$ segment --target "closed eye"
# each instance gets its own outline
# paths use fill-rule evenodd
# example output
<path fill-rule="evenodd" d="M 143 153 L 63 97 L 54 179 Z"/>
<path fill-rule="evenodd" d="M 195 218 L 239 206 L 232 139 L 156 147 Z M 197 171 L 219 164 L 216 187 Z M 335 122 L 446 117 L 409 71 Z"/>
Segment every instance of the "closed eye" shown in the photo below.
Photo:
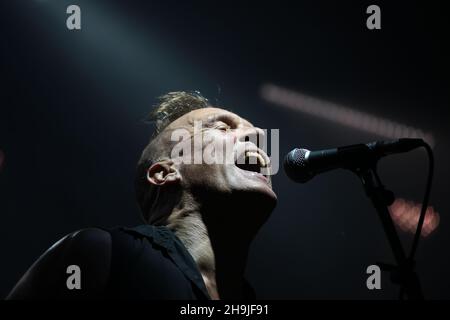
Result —
<path fill-rule="evenodd" d="M 221 121 L 218 121 L 218 123 L 214 128 L 219 130 L 226 131 L 230 130 L 232 128 L 229 125 Z"/>

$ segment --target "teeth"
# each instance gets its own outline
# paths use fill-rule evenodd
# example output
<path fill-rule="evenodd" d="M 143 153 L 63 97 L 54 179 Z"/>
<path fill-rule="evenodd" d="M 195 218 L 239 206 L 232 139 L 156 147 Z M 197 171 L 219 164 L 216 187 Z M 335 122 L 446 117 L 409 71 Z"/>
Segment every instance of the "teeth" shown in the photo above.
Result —
<path fill-rule="evenodd" d="M 263 156 L 257 152 L 253 151 L 247 151 L 245 154 L 247 158 L 253 157 L 257 158 L 259 163 L 261 167 L 266 167 L 267 165 L 267 164 Z"/>

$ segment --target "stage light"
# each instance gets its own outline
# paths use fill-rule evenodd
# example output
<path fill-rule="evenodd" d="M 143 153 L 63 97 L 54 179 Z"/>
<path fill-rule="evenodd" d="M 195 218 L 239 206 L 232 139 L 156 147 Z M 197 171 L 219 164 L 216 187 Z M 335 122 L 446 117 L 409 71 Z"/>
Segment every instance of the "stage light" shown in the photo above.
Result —
<path fill-rule="evenodd" d="M 421 204 L 416 203 L 400 198 L 395 200 L 393 204 L 389 207 L 389 211 L 394 224 L 398 226 L 402 231 L 414 234 L 416 230 L 420 215 Z M 440 221 L 440 217 L 438 213 L 434 209 L 432 206 L 428 206 L 425 217 L 422 229 L 421 235 L 425 237 L 432 233 L 438 226 Z"/>
<path fill-rule="evenodd" d="M 342 106 L 297 92 L 290 90 L 271 84 L 264 84 L 261 89 L 261 95 L 263 99 L 274 104 L 297 111 L 309 114 L 343 125 L 390 139 L 407 138 L 422 138 L 433 147 L 434 145 L 434 139 L 432 133 L 426 133 L 420 129 L 411 127 L 404 124 L 350 108 Z"/>
<path fill-rule="evenodd" d="M 114 100 L 114 104 L 105 103 L 97 105 L 96 110 L 107 111 L 110 116 L 114 114 L 123 119 L 128 116 L 130 121 L 136 121 L 136 115 L 132 112 L 137 111 L 140 115 L 142 111 L 137 108 L 149 108 L 149 95 L 159 95 L 174 88 L 197 88 L 210 87 L 212 77 L 204 68 L 200 68 L 192 59 L 186 57 L 187 52 L 178 49 L 174 50 L 177 39 L 166 34 L 164 25 L 157 20 L 146 20 L 141 17 L 132 19 L 122 10 L 122 6 L 106 1 L 83 1 L 73 3 L 80 7 L 82 13 L 81 30 L 75 31 L 67 29 L 66 20 L 70 15 L 65 12 L 69 3 L 64 4 L 57 1 L 42 1 L 38 3 L 41 10 L 39 16 L 31 16 L 30 24 L 40 24 L 40 36 L 59 44 L 53 48 L 64 58 L 64 64 L 72 67 L 100 92 L 113 89 L 115 94 L 106 96 Z M 16 10 L 26 13 L 31 9 L 27 2 L 15 1 Z M 112 105 L 119 105 L 118 101 L 122 101 L 120 107 L 113 109 Z M 124 107 L 126 105 L 138 106 L 136 109 Z"/>

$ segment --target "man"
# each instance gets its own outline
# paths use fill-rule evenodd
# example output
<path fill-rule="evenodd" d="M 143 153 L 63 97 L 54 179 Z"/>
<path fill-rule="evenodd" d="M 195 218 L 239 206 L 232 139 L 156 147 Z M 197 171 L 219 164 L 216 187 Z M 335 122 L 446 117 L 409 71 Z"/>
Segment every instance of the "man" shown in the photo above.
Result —
<path fill-rule="evenodd" d="M 138 164 L 136 180 L 137 199 L 145 220 L 146 224 L 133 228 L 117 228 L 110 230 L 95 228 L 84 229 L 68 235 L 54 245 L 29 269 L 9 295 L 8 299 L 94 299 L 98 298 L 153 299 L 236 299 L 255 298 L 252 290 L 243 277 L 245 271 L 248 252 L 252 239 L 269 216 L 276 204 L 277 198 L 271 187 L 268 156 L 258 146 L 264 132 L 239 116 L 223 109 L 213 107 L 199 93 L 173 92 L 162 97 L 152 114 L 152 119 L 156 121 L 156 132 L 144 150 Z M 232 154 L 234 161 L 199 162 L 194 159 L 199 152 L 203 155 L 212 150 L 213 157 L 221 155 L 223 148 L 210 146 L 232 146 L 225 151 L 226 158 Z M 172 152 L 181 144 L 188 147 L 181 152 Z M 78 267 L 78 286 L 75 276 L 73 266 Z M 183 139 L 173 139 L 180 132 L 185 134 Z M 263 168 L 267 174 L 261 174 Z"/>

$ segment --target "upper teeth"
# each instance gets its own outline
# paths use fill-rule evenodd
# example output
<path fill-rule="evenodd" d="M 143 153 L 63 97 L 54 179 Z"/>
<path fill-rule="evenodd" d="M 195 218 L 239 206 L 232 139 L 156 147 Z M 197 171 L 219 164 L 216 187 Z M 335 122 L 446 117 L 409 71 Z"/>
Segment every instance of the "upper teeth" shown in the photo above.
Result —
<path fill-rule="evenodd" d="M 261 167 L 266 167 L 267 165 L 266 161 L 262 155 L 255 151 L 247 151 L 245 154 L 246 157 L 248 158 L 255 157 L 258 161 Z"/>

